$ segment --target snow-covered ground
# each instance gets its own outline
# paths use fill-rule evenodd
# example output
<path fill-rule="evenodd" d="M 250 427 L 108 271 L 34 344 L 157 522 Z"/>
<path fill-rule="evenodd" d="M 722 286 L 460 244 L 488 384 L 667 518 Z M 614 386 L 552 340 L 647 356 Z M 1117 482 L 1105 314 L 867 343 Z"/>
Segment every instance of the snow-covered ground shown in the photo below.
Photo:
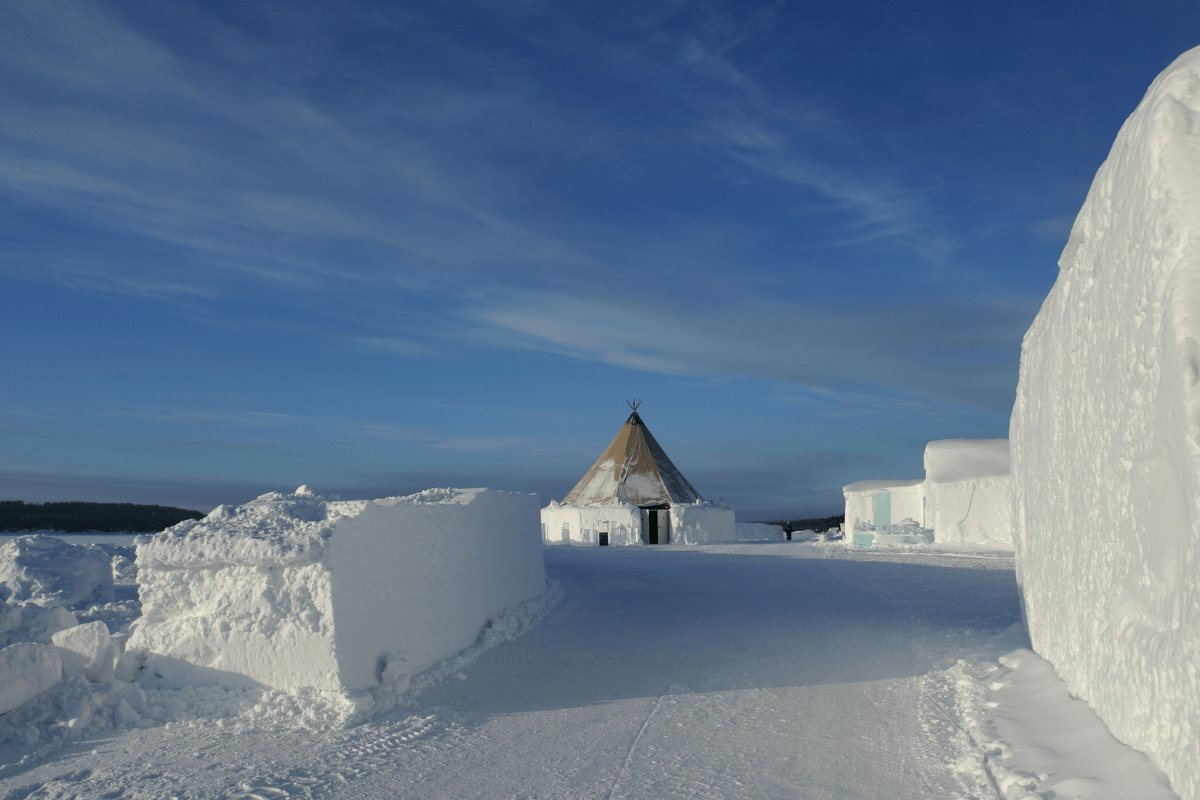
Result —
<path fill-rule="evenodd" d="M 453 660 L 409 704 L 346 721 L 332 709 L 319 715 L 312 699 L 277 692 L 236 697 L 220 690 L 141 692 L 135 723 L 110 719 L 112 685 L 64 685 L 0 719 L 0 798 L 480 797 L 611 798 L 1058 798 L 1174 798 L 1147 758 L 1116 742 L 1085 704 L 1070 697 L 1047 663 L 1023 648 L 1011 553 L 972 549 L 853 550 L 836 543 L 782 542 L 671 548 L 546 548 L 546 573 L 563 588 L 563 602 L 526 634 Z M 68 727 L 61 709 L 92 693 L 97 717 L 78 731 Z M 119 578 L 115 593 L 129 615 L 137 613 L 126 597 L 133 584 Z"/>

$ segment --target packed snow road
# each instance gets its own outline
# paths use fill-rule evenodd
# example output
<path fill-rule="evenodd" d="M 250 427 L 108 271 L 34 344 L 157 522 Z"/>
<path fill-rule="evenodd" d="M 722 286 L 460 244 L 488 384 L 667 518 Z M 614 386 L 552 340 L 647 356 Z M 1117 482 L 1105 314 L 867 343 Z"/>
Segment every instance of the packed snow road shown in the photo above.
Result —
<path fill-rule="evenodd" d="M 765 543 L 685 548 L 547 548 L 546 572 L 566 589 L 563 604 L 527 635 L 486 651 L 454 678 L 426 690 L 411 706 L 380 712 L 349 728 L 306 730 L 275 725 L 196 724 L 119 731 L 69 744 L 48 761 L 0 778 L 0 798 L 52 797 L 659 798 L 996 798 L 993 777 L 962 759 L 975 747 L 963 725 L 963 660 L 986 661 L 990 641 L 1019 618 L 1011 556 L 995 553 L 964 556 L 854 551 L 835 545 Z"/>
<path fill-rule="evenodd" d="M 374 796 L 494 797 L 789 798 L 927 798 L 964 796 L 951 767 L 959 754 L 922 676 L 953 652 L 966 630 L 1002 630 L 1017 620 L 1018 610 L 1010 559 L 975 559 L 968 565 L 821 558 L 832 549 L 781 544 L 677 550 L 548 549 L 547 572 L 563 581 L 568 596 L 562 609 L 514 646 L 484 654 L 465 682 L 442 685 L 421 698 L 428 714 L 446 715 L 462 728 L 461 745 L 413 755 L 411 762 L 425 777 L 415 786 L 403 770 L 380 772 L 359 788 Z"/>

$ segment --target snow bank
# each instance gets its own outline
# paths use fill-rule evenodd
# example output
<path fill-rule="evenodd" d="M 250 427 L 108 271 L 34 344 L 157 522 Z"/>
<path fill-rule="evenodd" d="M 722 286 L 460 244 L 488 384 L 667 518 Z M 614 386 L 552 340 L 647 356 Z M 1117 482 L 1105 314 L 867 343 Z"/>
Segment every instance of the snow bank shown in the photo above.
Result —
<path fill-rule="evenodd" d="M 0 600 L 9 603 L 33 602 L 45 608 L 58 607 L 70 608 L 80 603 L 111 602 L 113 598 L 113 577 L 111 557 L 97 547 L 70 545 L 57 538 L 38 534 L 15 538 L 0 546 Z"/>
<path fill-rule="evenodd" d="M 402 682 L 445 656 L 470 644 L 488 619 L 546 591 L 537 523 L 537 497 L 484 490 L 429 490 L 409 497 L 337 503 L 300 488 L 294 495 L 271 493 L 237 508 L 221 506 L 201 521 L 187 521 L 137 543 L 137 558 L 143 613 L 128 642 L 129 658 L 144 653 L 141 684 L 155 688 L 206 682 L 227 687 L 264 686 L 326 690 L 364 690 L 386 682 Z"/>
<path fill-rule="evenodd" d="M 0 604 L 0 647 L 20 642 L 33 641 L 48 645 L 56 632 L 78 625 L 78 621 L 75 615 L 63 608 L 53 608 L 45 609 L 31 602 L 23 604 Z"/>
<path fill-rule="evenodd" d="M 1155 80 L 1138 108 L 1125 123 L 1093 183 L 1060 260 L 1059 277 L 1024 340 L 1017 398 L 1011 421 L 1013 518 L 1018 580 L 1034 649 L 1053 663 L 1073 693 L 1089 702 L 1118 738 L 1149 755 L 1167 774 L 1184 800 L 1200 798 L 1200 584 L 1196 578 L 1200 555 L 1200 260 L 1192 238 L 1200 231 L 1200 48 L 1182 55 Z"/>
<path fill-rule="evenodd" d="M 11 711 L 59 684 L 65 675 L 80 674 L 98 678 L 111 671 L 115 650 L 104 622 L 94 622 L 81 631 L 76 617 L 67 607 L 77 608 L 90 604 L 107 608 L 113 599 L 112 557 L 100 548 L 72 545 L 49 536 L 33 535 L 14 538 L 0 547 L 0 665 L 0 715 Z"/>
<path fill-rule="evenodd" d="M 927 443 L 924 456 L 926 479 L 923 485 L 925 500 L 925 524 L 933 529 L 936 542 L 1010 544 L 1012 540 L 1010 489 L 1010 451 L 1008 439 L 969 440 L 965 439 L 948 439 Z"/>

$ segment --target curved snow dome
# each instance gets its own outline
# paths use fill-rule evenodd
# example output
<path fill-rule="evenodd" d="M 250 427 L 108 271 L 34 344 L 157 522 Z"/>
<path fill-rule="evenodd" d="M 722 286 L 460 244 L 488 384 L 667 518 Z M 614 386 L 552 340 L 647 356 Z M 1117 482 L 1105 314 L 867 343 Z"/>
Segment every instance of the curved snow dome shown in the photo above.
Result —
<path fill-rule="evenodd" d="M 1200 579 L 1200 251 L 1200 123 L 1200 50 L 1184 53 L 1154 81 L 1140 105 L 1123 125 L 1105 163 L 1100 167 L 1061 257 L 1058 279 L 1024 340 L 1017 397 L 1011 421 L 1013 519 L 1019 584 L 1034 649 L 1051 661 L 1074 693 L 1088 701 L 1119 739 L 1145 752 L 1166 772 L 1181 798 L 1200 798 Z"/>

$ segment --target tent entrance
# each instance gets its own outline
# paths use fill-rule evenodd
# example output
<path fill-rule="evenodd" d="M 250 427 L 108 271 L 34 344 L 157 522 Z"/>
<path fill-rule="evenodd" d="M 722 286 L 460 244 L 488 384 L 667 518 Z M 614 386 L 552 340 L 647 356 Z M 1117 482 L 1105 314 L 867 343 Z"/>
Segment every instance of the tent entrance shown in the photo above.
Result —
<path fill-rule="evenodd" d="M 669 506 L 665 504 L 658 504 L 651 506 L 643 506 L 644 535 L 642 540 L 647 544 L 653 545 L 662 544 L 668 544 L 670 540 L 670 527 Z"/>

